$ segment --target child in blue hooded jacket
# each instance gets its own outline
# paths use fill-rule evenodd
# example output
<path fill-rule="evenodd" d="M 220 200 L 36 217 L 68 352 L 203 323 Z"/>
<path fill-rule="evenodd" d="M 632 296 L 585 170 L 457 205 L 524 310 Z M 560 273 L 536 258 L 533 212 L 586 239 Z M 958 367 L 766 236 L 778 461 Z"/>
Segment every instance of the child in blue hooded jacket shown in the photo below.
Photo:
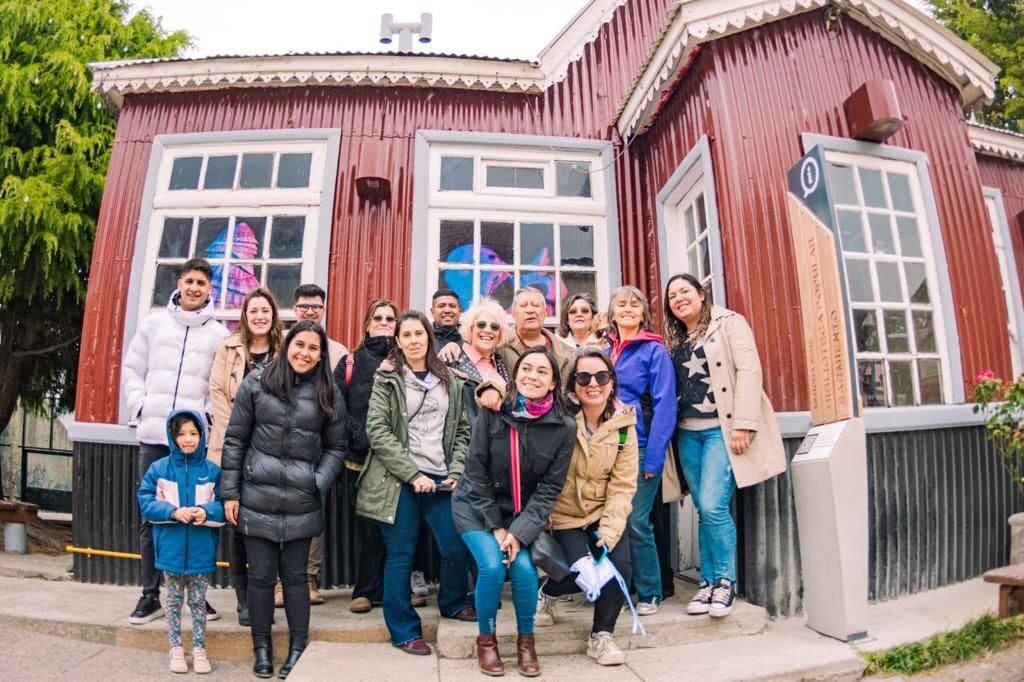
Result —
<path fill-rule="evenodd" d="M 193 621 L 193 666 L 196 673 L 208 673 L 212 669 L 205 648 L 206 612 L 206 593 L 211 575 L 215 570 L 219 529 L 225 522 L 224 509 L 219 493 L 220 468 L 206 458 L 206 423 L 202 416 L 192 411 L 175 411 L 167 419 L 167 429 L 170 454 L 154 462 L 145 475 L 136 494 L 142 516 L 152 523 L 156 568 L 163 571 L 168 594 L 166 610 L 170 648 L 170 670 L 177 673 L 189 672 L 181 637 L 181 614 L 183 603 L 187 598 Z"/>

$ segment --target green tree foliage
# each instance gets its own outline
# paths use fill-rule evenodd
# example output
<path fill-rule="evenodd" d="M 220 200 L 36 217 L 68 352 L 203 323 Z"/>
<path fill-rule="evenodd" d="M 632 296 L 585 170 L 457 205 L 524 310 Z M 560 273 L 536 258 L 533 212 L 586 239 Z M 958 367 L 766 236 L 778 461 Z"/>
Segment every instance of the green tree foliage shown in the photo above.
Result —
<path fill-rule="evenodd" d="M 185 32 L 167 32 L 145 11 L 132 15 L 128 1 L 121 0 L 0 0 L 0 431 L 6 426 L 19 398 L 28 407 L 39 407 L 46 395 L 55 395 L 65 408 L 73 402 L 83 306 L 97 218 L 116 122 L 91 87 L 90 62 L 177 55 L 190 42 Z"/>
<path fill-rule="evenodd" d="M 992 104 L 982 108 L 982 122 L 1017 132 L 1024 132 L 1024 0 L 927 0 L 933 9 L 935 17 L 954 33 L 972 45 L 988 58 L 1001 67 L 997 80 L 996 94 Z"/>

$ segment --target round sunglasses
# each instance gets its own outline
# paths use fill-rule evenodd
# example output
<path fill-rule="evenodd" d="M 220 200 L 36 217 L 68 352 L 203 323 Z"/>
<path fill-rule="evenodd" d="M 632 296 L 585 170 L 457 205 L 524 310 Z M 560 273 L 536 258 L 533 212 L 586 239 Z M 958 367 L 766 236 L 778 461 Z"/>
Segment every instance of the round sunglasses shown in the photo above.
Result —
<path fill-rule="evenodd" d="M 605 386 L 609 384 L 612 378 L 612 372 L 605 370 L 594 373 L 582 371 L 575 374 L 575 384 L 581 387 L 589 386 L 595 378 L 598 386 Z"/>
<path fill-rule="evenodd" d="M 489 323 L 483 320 L 476 320 L 475 325 L 476 329 L 481 330 L 485 330 L 489 326 L 492 331 L 496 332 L 500 330 L 501 326 L 499 323 L 493 321 Z"/>

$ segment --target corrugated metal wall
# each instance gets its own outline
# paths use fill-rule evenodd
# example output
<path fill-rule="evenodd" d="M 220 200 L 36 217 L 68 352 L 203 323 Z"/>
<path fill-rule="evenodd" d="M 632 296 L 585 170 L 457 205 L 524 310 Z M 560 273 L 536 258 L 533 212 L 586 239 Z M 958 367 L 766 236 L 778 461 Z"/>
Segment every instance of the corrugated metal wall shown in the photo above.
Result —
<path fill-rule="evenodd" d="M 966 580 L 1007 562 L 1009 554 L 1009 528 L 1007 522 L 1009 515 L 1024 510 L 1024 503 L 987 438 L 983 426 L 969 428 L 870 435 L 868 441 L 869 515 L 871 538 L 869 597 L 874 602 Z"/>
<path fill-rule="evenodd" d="M 283 128 L 334 127 L 342 130 L 330 259 L 328 332 L 349 344 L 362 336 L 358 326 L 366 303 L 382 294 L 407 304 L 413 195 L 414 137 L 418 129 L 482 131 L 609 139 L 615 113 L 646 56 L 647 47 L 662 28 L 667 0 L 633 0 L 620 8 L 569 69 L 565 80 L 541 95 L 507 94 L 454 89 L 337 87 L 221 90 L 210 92 L 127 97 L 120 118 L 99 220 L 87 299 L 75 416 L 79 421 L 116 422 L 125 298 L 142 193 L 153 137 L 159 134 Z M 393 198 L 388 203 L 373 205 L 361 202 L 353 189 L 358 160 L 371 148 L 390 159 Z M 641 281 L 653 251 L 635 253 L 626 267 L 627 281 Z M 641 241 L 640 237 L 625 229 L 621 239 L 625 246 Z"/>
<path fill-rule="evenodd" d="M 842 102 L 867 79 L 893 79 L 908 125 L 887 143 L 926 152 L 949 266 L 964 375 L 953 380 L 971 382 L 979 370 L 990 367 L 1005 376 L 1010 368 L 1004 313 L 987 305 L 988 292 L 999 290 L 997 270 L 976 264 L 992 262 L 994 254 L 980 188 L 981 177 L 969 142 L 958 91 L 905 52 L 851 19 L 843 20 L 841 32 L 825 30 L 822 11 L 814 11 L 706 44 L 649 132 L 630 146 L 629 157 L 641 159 L 619 175 L 620 197 L 636 198 L 637 206 L 628 205 L 621 213 L 624 234 L 642 235 L 649 244 L 655 225 L 655 197 L 702 130 L 710 136 L 729 306 L 745 314 L 755 331 L 765 370 L 765 387 L 778 410 L 808 410 L 797 278 L 792 262 L 790 229 L 785 204 L 787 170 L 803 155 L 800 133 L 809 132 L 848 137 Z"/>
<path fill-rule="evenodd" d="M 997 188 L 1003 193 L 1004 209 L 1007 219 L 1017 265 L 1018 273 L 1024 273 L 1024 163 L 1019 163 L 986 155 L 977 154 L 976 157 L 982 180 L 983 186 Z M 1024 279 L 1020 283 L 1023 292 L 1024 290 Z"/>

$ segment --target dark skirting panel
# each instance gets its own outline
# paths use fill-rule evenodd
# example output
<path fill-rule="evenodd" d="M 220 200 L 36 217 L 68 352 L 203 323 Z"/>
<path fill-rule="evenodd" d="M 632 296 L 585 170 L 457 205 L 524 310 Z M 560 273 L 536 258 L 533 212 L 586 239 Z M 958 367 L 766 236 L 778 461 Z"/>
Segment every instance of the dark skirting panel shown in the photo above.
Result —
<path fill-rule="evenodd" d="M 868 436 L 869 520 L 869 599 L 882 600 L 967 580 L 1007 561 L 1009 548 L 1008 516 L 1024 509 L 1024 504 L 980 427 L 874 434 Z M 802 610 L 799 547 L 791 478 L 788 473 L 738 492 L 735 508 L 739 532 L 739 588 L 745 598 L 766 608 L 771 615 L 790 616 Z M 137 552 L 139 520 L 134 494 L 135 446 L 76 443 L 74 450 L 74 545 L 123 552 Z M 349 498 L 353 473 L 345 469 L 327 501 L 325 558 L 320 581 L 325 585 L 340 586 L 352 584 L 353 547 Z M 75 578 L 83 582 L 129 584 L 138 582 L 138 560 L 74 556 Z M 672 588 L 669 506 L 655 506 L 659 553 L 665 565 L 666 595 Z M 430 533 L 423 527 L 417 563 L 431 581 L 437 577 L 438 554 Z M 218 572 L 214 584 L 227 587 L 226 570 Z M 787 453 L 792 456 L 800 440 L 786 440 Z M 222 540 L 219 558 L 226 561 L 226 543 Z"/>

